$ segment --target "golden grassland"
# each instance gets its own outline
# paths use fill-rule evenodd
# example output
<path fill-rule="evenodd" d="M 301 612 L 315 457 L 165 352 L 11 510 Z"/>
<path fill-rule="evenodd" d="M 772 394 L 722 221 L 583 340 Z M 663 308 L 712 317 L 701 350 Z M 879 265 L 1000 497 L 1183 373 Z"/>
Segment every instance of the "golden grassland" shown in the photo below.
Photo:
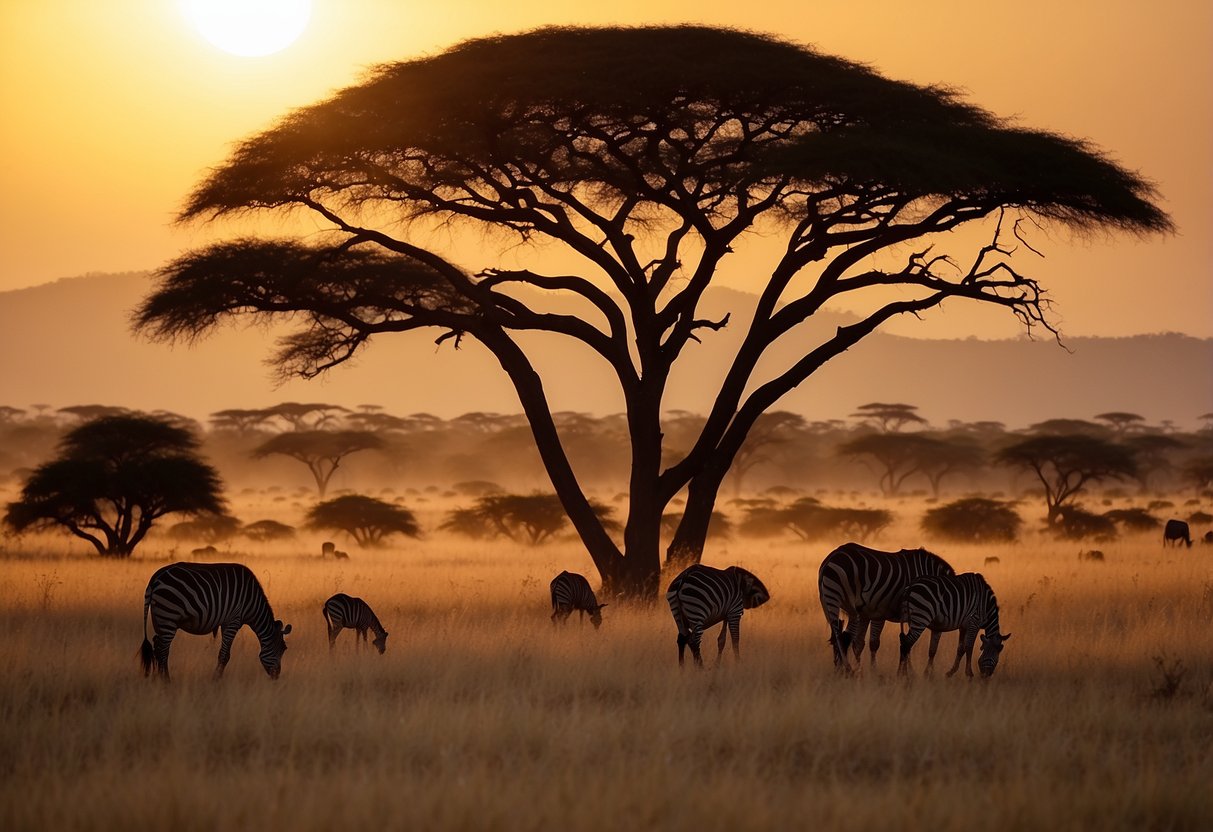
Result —
<path fill-rule="evenodd" d="M 128 563 L 7 546 L 0 567 L 0 829 L 334 829 L 366 824 L 389 829 L 1133 829 L 1213 829 L 1213 546 L 1164 550 L 1152 535 L 1103 546 L 1105 563 L 1078 561 L 1078 546 L 1034 539 L 1004 546 L 930 546 L 963 571 L 984 571 L 1001 601 L 1003 629 L 1013 633 L 994 679 L 944 678 L 957 637 L 945 635 L 936 674 L 924 679 L 926 640 L 919 644 L 914 677 L 897 678 L 897 628 L 888 626 L 877 668 L 849 678 L 835 674 L 816 591 L 816 567 L 831 546 L 735 539 L 712 550 L 705 563 L 746 565 L 764 578 L 774 598 L 742 621 L 742 660 L 712 667 L 715 629 L 704 639 L 709 668 L 678 670 L 673 622 L 666 608 L 607 607 L 604 627 L 550 625 L 547 581 L 564 567 L 597 579 L 583 550 L 569 541 L 532 549 L 435 537 L 337 561 L 319 559 L 311 544 L 241 554 L 259 576 L 279 617 L 294 625 L 280 682 L 264 677 L 249 630 L 239 634 L 225 679 L 211 681 L 218 643 L 182 633 L 173 645 L 171 685 L 143 678 L 136 657 L 142 634 L 142 594 L 149 575 L 173 553 L 152 546 Z M 391 632 L 386 655 L 355 647 L 349 630 L 330 654 L 320 608 L 337 590 L 367 598 Z M 907 527 L 870 542 L 891 549 L 920 542 Z"/>

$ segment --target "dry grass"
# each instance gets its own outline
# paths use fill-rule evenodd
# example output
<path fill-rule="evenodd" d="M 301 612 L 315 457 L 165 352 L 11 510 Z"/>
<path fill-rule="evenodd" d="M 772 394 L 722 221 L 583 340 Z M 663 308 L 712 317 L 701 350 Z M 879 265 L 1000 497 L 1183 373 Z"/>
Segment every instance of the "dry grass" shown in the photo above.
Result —
<path fill-rule="evenodd" d="M 816 567 L 828 547 L 735 542 L 708 561 L 742 563 L 762 576 L 775 598 L 743 621 L 743 662 L 701 672 L 677 669 L 673 626 L 667 610 L 609 607 L 601 632 L 576 622 L 557 632 L 547 620 L 547 581 L 563 567 L 593 575 L 585 555 L 571 543 L 534 550 L 437 541 L 361 556 L 345 563 L 267 552 L 248 557 L 282 619 L 295 624 L 281 682 L 266 680 L 247 629 L 237 639 L 227 679 L 210 681 L 217 645 L 207 637 L 180 636 L 173 647 L 173 684 L 144 680 L 137 667 L 144 585 L 159 560 L 112 563 L 77 557 L 0 559 L 0 829 L 331 829 L 366 823 L 393 829 L 1041 829 L 1192 829 L 1213 827 L 1213 626 L 1213 551 L 1160 549 L 1152 539 L 1104 547 L 1107 563 L 1078 562 L 1074 546 L 933 547 L 962 570 L 983 570 L 1002 602 L 1004 628 L 1014 633 L 994 680 L 896 678 L 897 633 L 889 627 L 877 671 L 842 679 L 833 672 L 815 585 Z M 319 607 L 336 590 L 367 597 L 392 633 L 386 655 L 355 651 L 348 631 L 330 656 Z M 945 637 L 940 657 L 951 660 L 955 635 Z"/>

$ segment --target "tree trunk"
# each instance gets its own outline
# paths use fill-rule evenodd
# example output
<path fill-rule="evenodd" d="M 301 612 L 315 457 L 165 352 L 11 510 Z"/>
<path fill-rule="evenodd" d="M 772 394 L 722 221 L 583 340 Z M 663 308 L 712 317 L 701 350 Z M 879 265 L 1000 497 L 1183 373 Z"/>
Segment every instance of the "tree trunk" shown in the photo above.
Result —
<path fill-rule="evenodd" d="M 710 522 L 720 487 L 729 467 L 717 464 L 709 467 L 691 480 L 688 486 L 687 499 L 682 519 L 667 550 L 666 565 L 672 571 L 679 571 L 700 562 L 704 551 Z"/>

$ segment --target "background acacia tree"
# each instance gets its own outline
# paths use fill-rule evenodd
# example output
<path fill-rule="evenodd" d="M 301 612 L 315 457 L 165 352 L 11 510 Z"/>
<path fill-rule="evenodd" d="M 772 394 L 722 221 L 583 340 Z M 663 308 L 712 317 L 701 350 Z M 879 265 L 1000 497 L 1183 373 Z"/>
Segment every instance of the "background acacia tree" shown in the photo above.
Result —
<path fill-rule="evenodd" d="M 15 531 L 60 528 L 92 544 L 102 556 L 126 557 L 131 554 L 159 518 L 171 513 L 224 515 L 219 474 L 198 456 L 198 440 L 187 430 L 147 416 L 127 415 L 102 417 L 71 430 L 61 441 L 58 458 L 37 467 L 23 487 L 20 498 L 7 506 L 4 522 Z"/>
<path fill-rule="evenodd" d="M 345 457 L 362 450 L 384 448 L 384 441 L 375 434 L 363 431 L 344 431 L 300 430 L 274 436 L 256 447 L 251 453 L 253 458 L 260 459 L 272 455 L 284 455 L 306 464 L 316 483 L 319 499 L 324 499 L 329 483 Z"/>
<path fill-rule="evenodd" d="M 333 229 L 329 242 L 235 238 L 187 254 L 162 269 L 159 286 L 137 311 L 137 326 L 162 339 L 198 337 L 231 316 L 285 317 L 300 324 L 275 357 L 282 372 L 311 377 L 347 360 L 377 334 L 431 328 L 442 342 L 473 338 L 489 350 L 513 383 L 554 490 L 603 578 L 606 594 L 653 598 L 659 590 L 661 517 L 671 500 L 685 490 L 686 504 L 667 557 L 674 567 L 700 559 L 719 488 L 758 417 L 819 369 L 895 316 L 920 313 L 956 297 L 1003 307 L 1029 327 L 1051 329 L 1041 286 L 1012 267 L 1010 256 L 1025 244 L 1020 219 L 1084 229 L 1159 231 L 1171 228 L 1148 183 L 1083 141 L 1005 123 L 946 89 L 892 81 L 863 66 L 768 36 L 689 26 L 637 28 L 553 28 L 467 41 L 438 55 L 382 66 L 360 83 L 290 115 L 245 142 L 190 195 L 181 220 L 304 211 Z M 573 468 L 524 336 L 535 331 L 576 342 L 596 354 L 618 383 L 630 441 L 629 500 L 622 547 L 608 534 Z M 700 431 L 686 451 L 663 463 L 662 405 L 672 370 L 687 348 L 729 323 L 699 315 L 700 302 L 721 264 L 755 229 L 783 235 L 784 246 L 755 274 L 762 288 L 753 309 L 737 311 L 745 330 Z M 460 221 L 513 234 L 521 245 L 554 242 L 581 264 L 563 275 L 477 262 L 469 272 L 424 229 Z M 829 302 L 873 292 L 873 312 L 811 344 L 800 326 Z M 988 241 L 959 258 L 936 248 L 944 233 L 979 222 Z M 797 338 L 801 357 L 780 369 L 760 364 L 770 347 Z M 566 302 L 545 306 L 554 293 Z"/>
<path fill-rule="evenodd" d="M 362 547 L 377 547 L 383 545 L 387 537 L 398 534 L 416 538 L 420 535 L 420 527 L 413 513 L 408 509 L 364 495 L 344 495 L 313 506 L 306 514 L 306 525 L 314 529 L 346 532 Z"/>
<path fill-rule="evenodd" d="M 1138 473 L 1132 452 L 1118 444 L 1086 434 L 1047 434 L 1027 438 L 1005 447 L 996 454 L 995 459 L 1002 464 L 1033 472 L 1043 487 L 1046 501 L 1048 525 L 1056 526 L 1067 511 L 1077 517 L 1072 504 L 1088 485 L 1108 479 L 1132 478 Z"/>

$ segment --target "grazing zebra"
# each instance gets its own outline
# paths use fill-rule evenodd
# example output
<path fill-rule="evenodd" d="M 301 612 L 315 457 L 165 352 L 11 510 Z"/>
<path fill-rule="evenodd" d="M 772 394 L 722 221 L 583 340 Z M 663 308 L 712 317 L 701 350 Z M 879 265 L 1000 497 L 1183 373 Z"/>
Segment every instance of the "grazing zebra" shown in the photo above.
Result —
<path fill-rule="evenodd" d="M 278 678 L 286 645 L 283 637 L 291 632 L 291 626 L 276 620 L 262 587 L 251 571 L 242 564 L 178 562 L 161 568 L 154 573 L 145 589 L 144 604 L 145 636 L 141 649 L 141 660 L 145 675 L 150 674 L 154 659 L 158 673 L 169 679 L 168 661 L 171 644 L 178 630 L 201 636 L 220 628 L 222 637 L 215 677 L 220 678 L 229 659 L 232 641 L 241 627 L 247 624 L 258 637 L 261 646 L 259 658 L 267 674 L 273 679 Z M 150 612 L 154 633 L 153 643 L 147 636 L 147 620 Z"/>
<path fill-rule="evenodd" d="M 584 622 L 585 613 L 589 611 L 591 622 L 596 630 L 602 624 L 601 610 L 609 604 L 599 604 L 586 578 L 580 574 L 563 571 L 550 582 L 551 601 L 553 610 L 551 617 L 553 624 L 566 622 L 574 610 L 579 611 L 580 620 Z"/>
<path fill-rule="evenodd" d="M 853 647 L 857 663 L 861 660 L 864 646 L 864 632 L 871 623 L 870 658 L 873 667 L 885 620 L 900 621 L 900 605 L 902 594 L 911 581 L 923 575 L 953 575 L 956 571 L 939 556 L 922 549 L 882 552 L 852 542 L 837 548 L 824 559 L 819 569 L 819 593 L 821 605 L 827 621 L 836 666 L 850 670 L 846 654 L 849 647 Z M 848 623 L 845 632 L 840 623 L 840 611 L 846 611 Z"/>
<path fill-rule="evenodd" d="M 373 610 L 363 599 L 339 593 L 329 598 L 324 604 L 322 612 L 327 625 L 330 650 L 334 647 L 337 636 L 344 627 L 356 630 L 355 645 L 360 641 L 366 642 L 368 629 L 374 632 L 376 636 L 372 643 L 381 655 L 385 652 L 388 633 L 383 627 Z"/>
<path fill-rule="evenodd" d="M 962 656 L 966 657 L 966 675 L 972 677 L 972 652 L 978 630 L 984 630 L 978 664 L 982 677 L 990 677 L 996 668 L 1004 643 L 1012 635 L 1000 633 L 998 604 L 993 592 L 982 575 L 977 573 L 965 573 L 958 575 L 925 576 L 914 581 L 904 592 L 902 619 L 909 624 L 909 633 L 900 634 L 901 656 L 899 672 L 906 672 L 912 647 L 927 627 L 933 632 L 928 657 L 927 673 L 936 653 L 939 632 L 960 630 L 960 638 L 955 661 L 947 676 L 951 676 L 958 670 Z"/>
<path fill-rule="evenodd" d="M 718 643 L 718 664 L 722 656 L 727 632 L 731 633 L 734 654 L 739 658 L 739 626 L 744 610 L 759 607 L 771 598 L 764 584 L 752 573 L 735 565 L 721 570 L 698 564 L 687 568 L 670 583 L 666 597 L 678 629 L 677 643 L 680 667 L 684 661 L 685 647 L 690 647 L 696 665 L 702 666 L 700 647 L 703 631 L 714 624 L 722 622 Z"/>

